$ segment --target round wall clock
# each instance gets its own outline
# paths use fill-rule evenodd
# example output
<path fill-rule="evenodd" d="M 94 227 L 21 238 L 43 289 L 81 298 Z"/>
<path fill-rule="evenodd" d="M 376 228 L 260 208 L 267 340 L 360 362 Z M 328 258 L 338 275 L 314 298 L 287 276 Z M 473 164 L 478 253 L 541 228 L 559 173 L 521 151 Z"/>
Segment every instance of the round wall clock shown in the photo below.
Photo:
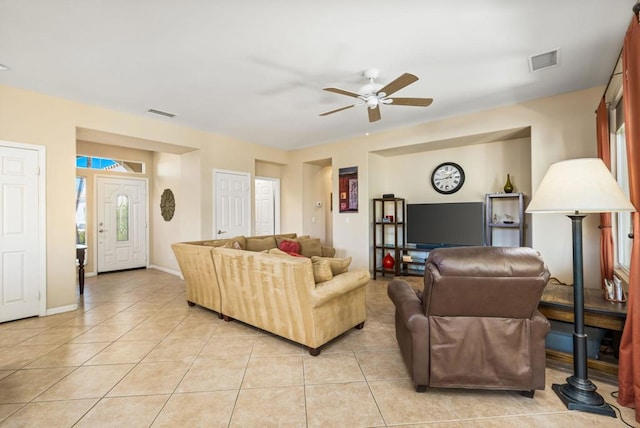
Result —
<path fill-rule="evenodd" d="M 161 195 L 160 204 L 161 212 L 162 216 L 165 221 L 170 221 L 174 215 L 175 207 L 175 199 L 173 193 L 170 189 L 165 189 Z"/>
<path fill-rule="evenodd" d="M 437 166 L 432 173 L 431 178 L 431 184 L 436 191 L 442 194 L 452 194 L 461 189 L 465 179 L 465 175 L 461 166 L 452 162 L 444 162 Z"/>

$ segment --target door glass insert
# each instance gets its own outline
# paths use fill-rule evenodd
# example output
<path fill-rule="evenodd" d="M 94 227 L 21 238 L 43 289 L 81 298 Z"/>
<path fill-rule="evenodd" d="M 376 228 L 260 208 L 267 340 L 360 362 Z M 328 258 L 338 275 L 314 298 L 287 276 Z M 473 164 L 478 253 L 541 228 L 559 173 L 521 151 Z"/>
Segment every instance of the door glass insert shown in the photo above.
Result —
<path fill-rule="evenodd" d="M 116 237 L 117 241 L 129 241 L 129 196 L 121 194 L 116 197 L 116 219 L 117 233 Z"/>
<path fill-rule="evenodd" d="M 76 179 L 76 244 L 86 244 L 86 215 L 87 217 L 86 208 L 86 177 L 77 176 Z"/>

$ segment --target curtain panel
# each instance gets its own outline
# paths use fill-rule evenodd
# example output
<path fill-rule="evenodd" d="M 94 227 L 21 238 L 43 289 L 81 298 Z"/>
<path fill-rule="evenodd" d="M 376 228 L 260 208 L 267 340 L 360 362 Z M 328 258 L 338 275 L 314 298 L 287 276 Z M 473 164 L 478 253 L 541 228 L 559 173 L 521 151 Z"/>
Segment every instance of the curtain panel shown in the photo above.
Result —
<path fill-rule="evenodd" d="M 636 408 L 635 420 L 640 423 L 640 239 L 637 235 L 640 231 L 640 214 L 636 211 L 632 215 L 633 223 L 633 230 L 636 236 L 632 243 L 631 261 L 627 307 L 627 317 L 620 345 L 618 382 L 619 380 L 619 392 L 618 403 L 624 406 Z M 636 15 L 632 20 L 625 37 L 623 48 L 623 96 L 625 113 L 625 128 L 628 162 L 630 193 L 630 198 L 637 210 L 640 205 L 640 54 L 640 26 Z"/>
<path fill-rule="evenodd" d="M 612 213 L 600 213 L 600 229 L 601 233 L 600 246 L 600 262 L 601 278 L 600 285 L 604 290 L 604 279 L 613 280 L 614 264 L 614 245 L 611 224 Z M 609 127 L 608 112 L 604 98 L 603 96 L 596 111 L 596 118 L 598 153 L 598 157 L 603 160 L 606 166 L 611 170 L 610 134 Z"/>

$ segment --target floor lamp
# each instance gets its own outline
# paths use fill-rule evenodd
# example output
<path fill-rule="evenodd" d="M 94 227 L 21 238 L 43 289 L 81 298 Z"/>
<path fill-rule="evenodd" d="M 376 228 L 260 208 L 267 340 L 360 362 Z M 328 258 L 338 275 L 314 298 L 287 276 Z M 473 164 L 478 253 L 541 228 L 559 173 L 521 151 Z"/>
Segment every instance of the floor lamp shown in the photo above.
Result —
<path fill-rule="evenodd" d="M 568 409 L 594 413 L 616 417 L 613 408 L 605 402 L 602 396 L 596 392 L 597 388 L 587 377 L 587 337 L 584 326 L 584 304 L 582 220 L 589 213 L 635 211 L 634 207 L 625 195 L 602 160 L 595 158 L 583 158 L 564 161 L 552 164 L 543 178 L 526 211 L 528 213 L 565 213 L 572 220 L 574 305 L 573 360 L 573 375 L 567 378 L 565 384 L 553 384 L 552 388 Z"/>

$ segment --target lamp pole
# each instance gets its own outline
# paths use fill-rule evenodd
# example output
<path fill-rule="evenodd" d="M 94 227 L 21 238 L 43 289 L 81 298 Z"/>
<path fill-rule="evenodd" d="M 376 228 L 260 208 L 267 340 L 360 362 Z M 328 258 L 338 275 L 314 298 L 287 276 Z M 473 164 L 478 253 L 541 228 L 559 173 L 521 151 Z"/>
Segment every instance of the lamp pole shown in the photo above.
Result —
<path fill-rule="evenodd" d="M 584 299 L 583 266 L 582 221 L 585 215 L 577 212 L 572 215 L 568 215 L 572 222 L 573 256 L 574 329 L 573 338 L 573 358 L 574 374 L 566 379 L 567 383 L 563 384 L 553 384 L 552 388 L 569 410 L 576 410 L 616 417 L 615 411 L 603 398 L 600 394 L 596 392 L 597 388 L 588 378 L 587 371 L 587 336 L 584 329 Z"/>

